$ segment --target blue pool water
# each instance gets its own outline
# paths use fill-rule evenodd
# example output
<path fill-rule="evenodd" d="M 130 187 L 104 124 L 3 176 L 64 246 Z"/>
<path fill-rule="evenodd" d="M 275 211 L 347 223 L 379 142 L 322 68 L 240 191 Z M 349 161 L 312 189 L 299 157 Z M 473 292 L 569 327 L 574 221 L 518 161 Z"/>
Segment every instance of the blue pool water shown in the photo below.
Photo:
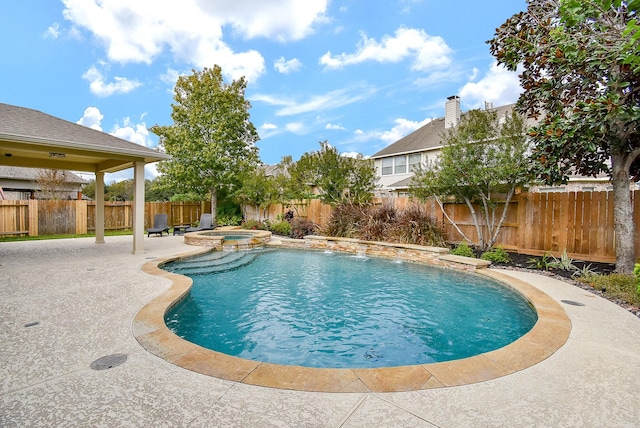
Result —
<path fill-rule="evenodd" d="M 286 250 L 268 251 L 217 252 L 184 261 L 167 264 L 164 269 L 191 276 L 194 282 L 190 295 L 170 310 L 165 317 L 166 325 L 179 336 L 209 349 L 247 359 L 280 364 L 332 368 L 365 368 L 420 364 L 458 359 L 479 354 L 505 346 L 529 331 L 538 319 L 535 311 L 520 295 L 496 282 L 481 276 L 416 264 L 337 253 Z"/>

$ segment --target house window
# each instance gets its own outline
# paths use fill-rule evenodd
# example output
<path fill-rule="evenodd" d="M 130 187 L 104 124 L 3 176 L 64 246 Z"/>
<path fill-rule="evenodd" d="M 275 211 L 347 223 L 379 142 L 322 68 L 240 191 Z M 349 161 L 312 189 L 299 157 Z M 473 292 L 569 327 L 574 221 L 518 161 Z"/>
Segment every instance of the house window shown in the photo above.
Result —
<path fill-rule="evenodd" d="M 407 172 L 407 161 L 406 156 L 398 156 L 394 158 L 395 162 L 395 166 L 394 171 L 395 174 L 402 174 Z"/>
<path fill-rule="evenodd" d="M 382 159 L 382 175 L 389 175 L 393 174 L 393 158 L 386 158 Z"/>
<path fill-rule="evenodd" d="M 410 172 L 414 172 L 418 169 L 419 169 L 421 162 L 421 154 L 411 154 L 413 155 L 409 155 L 409 170 Z"/>

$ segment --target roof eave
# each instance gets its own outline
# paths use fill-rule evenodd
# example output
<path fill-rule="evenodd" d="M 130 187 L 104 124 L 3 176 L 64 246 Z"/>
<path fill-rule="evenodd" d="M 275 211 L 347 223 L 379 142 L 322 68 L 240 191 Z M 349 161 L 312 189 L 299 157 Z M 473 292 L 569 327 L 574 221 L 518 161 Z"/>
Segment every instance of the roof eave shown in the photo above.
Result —
<path fill-rule="evenodd" d="M 171 155 L 145 148 L 141 149 L 115 148 L 111 148 L 102 146 L 98 146 L 88 143 L 80 143 L 72 141 L 64 140 L 51 139 L 43 137 L 38 137 L 15 134 L 0 133 L 0 141 L 4 140 L 8 142 L 27 144 L 45 144 L 52 147 L 64 148 L 95 153 L 104 153 L 118 155 L 127 155 L 143 159 L 146 163 L 172 159 Z"/>

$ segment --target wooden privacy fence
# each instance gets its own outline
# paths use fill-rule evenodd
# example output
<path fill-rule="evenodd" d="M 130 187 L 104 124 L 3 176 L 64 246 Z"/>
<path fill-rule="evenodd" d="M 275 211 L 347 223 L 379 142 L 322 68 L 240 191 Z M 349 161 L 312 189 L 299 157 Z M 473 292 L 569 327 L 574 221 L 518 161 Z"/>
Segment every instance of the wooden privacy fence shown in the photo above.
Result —
<path fill-rule="evenodd" d="M 615 261 L 615 239 L 613 215 L 613 194 L 609 192 L 589 192 L 559 193 L 525 193 L 517 195 L 509 205 L 505 222 L 502 227 L 496 244 L 524 254 L 539 255 L 549 252 L 559 256 L 565 249 L 571 257 L 582 260 L 609 262 Z M 81 234 L 95 231 L 95 201 L 58 201 L 24 200 L 20 201 L 0 201 L 0 235 L 18 235 Z M 210 204 L 206 202 L 146 202 L 145 207 L 145 227 L 152 226 L 154 214 L 164 213 L 169 215 L 169 226 L 195 224 L 202 214 L 210 212 Z M 259 214 L 256 208 L 245 207 L 245 219 L 268 219 L 275 221 L 289 209 L 293 210 L 296 217 L 306 218 L 320 225 L 325 225 L 331 215 L 332 208 L 315 199 L 292 204 L 288 206 L 274 205 Z M 132 202 L 106 202 L 105 207 L 105 230 L 123 230 L 132 228 L 133 214 Z M 446 203 L 444 208 L 469 239 L 476 240 L 477 234 L 468 207 L 463 204 Z M 441 223 L 447 240 L 454 243 L 462 241 L 462 236 L 445 219 L 437 204 L 428 202 L 423 204 L 427 212 Z M 634 191 L 632 195 L 634 222 L 636 226 L 640 225 L 640 191 Z M 379 199 L 374 203 L 393 203 L 396 208 L 403 208 L 415 202 L 407 198 Z M 635 232 L 635 252 L 640 256 L 640 233 Z M 497 206 L 500 213 L 503 206 Z"/>
<path fill-rule="evenodd" d="M 524 254 L 539 255 L 549 252 L 557 256 L 566 250 L 568 255 L 576 259 L 598 262 L 615 262 L 615 241 L 612 192 L 553 192 L 551 193 L 523 193 L 515 196 L 509 205 L 506 218 L 499 233 L 496 245 Z M 477 232 L 468 207 L 464 204 L 446 203 L 444 206 L 447 213 L 467 237 L 477 243 Z M 312 200 L 299 206 L 299 211 L 296 215 L 302 216 L 320 225 L 325 225 L 331 214 L 331 208 L 322 204 L 317 200 Z M 448 242 L 457 243 L 464 239 L 445 218 L 437 204 L 431 201 L 423 204 L 427 212 L 439 221 L 443 228 L 444 234 Z M 631 193 L 635 230 L 635 253 L 640 256 L 640 233 L 636 230 L 640 224 L 640 190 Z M 400 210 L 415 202 L 405 197 L 385 199 L 375 199 L 374 203 L 391 203 Z M 267 210 L 266 219 L 275 220 L 288 209 L 280 205 L 273 205 Z M 504 203 L 498 205 L 496 219 L 500 216 Z M 258 213 L 254 211 L 247 218 L 262 218 L 254 216 Z M 483 235 L 488 233 L 487 227 L 483 225 Z M 481 207 L 475 207 L 478 213 Z"/>
<path fill-rule="evenodd" d="M 31 236 L 61 234 L 84 234 L 95 231 L 95 215 L 96 205 L 94 201 L 43 200 L 22 200 L 10 201 L 0 200 L 0 236 L 9 235 L 27 235 Z M 152 226 L 155 214 L 163 213 L 169 215 L 169 226 L 195 224 L 199 219 L 202 213 L 210 213 L 210 204 L 206 202 L 145 202 L 145 228 Z M 131 230 L 133 225 L 133 204 L 130 200 L 126 202 L 105 202 L 105 230 Z"/>

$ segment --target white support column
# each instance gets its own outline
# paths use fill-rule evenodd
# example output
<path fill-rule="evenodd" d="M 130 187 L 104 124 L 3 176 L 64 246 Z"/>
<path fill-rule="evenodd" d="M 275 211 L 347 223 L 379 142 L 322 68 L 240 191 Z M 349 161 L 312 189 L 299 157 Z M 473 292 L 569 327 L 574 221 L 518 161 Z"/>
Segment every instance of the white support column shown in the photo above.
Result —
<path fill-rule="evenodd" d="M 144 254 L 144 220 L 145 198 L 145 184 L 144 171 L 145 163 L 140 161 L 134 162 L 134 195 L 133 218 L 133 254 Z"/>
<path fill-rule="evenodd" d="M 104 172 L 96 172 L 95 194 L 96 202 L 95 225 L 95 233 L 96 237 L 95 242 L 98 244 L 104 244 L 104 233 L 105 221 L 104 212 L 105 214 L 104 205 Z"/>

